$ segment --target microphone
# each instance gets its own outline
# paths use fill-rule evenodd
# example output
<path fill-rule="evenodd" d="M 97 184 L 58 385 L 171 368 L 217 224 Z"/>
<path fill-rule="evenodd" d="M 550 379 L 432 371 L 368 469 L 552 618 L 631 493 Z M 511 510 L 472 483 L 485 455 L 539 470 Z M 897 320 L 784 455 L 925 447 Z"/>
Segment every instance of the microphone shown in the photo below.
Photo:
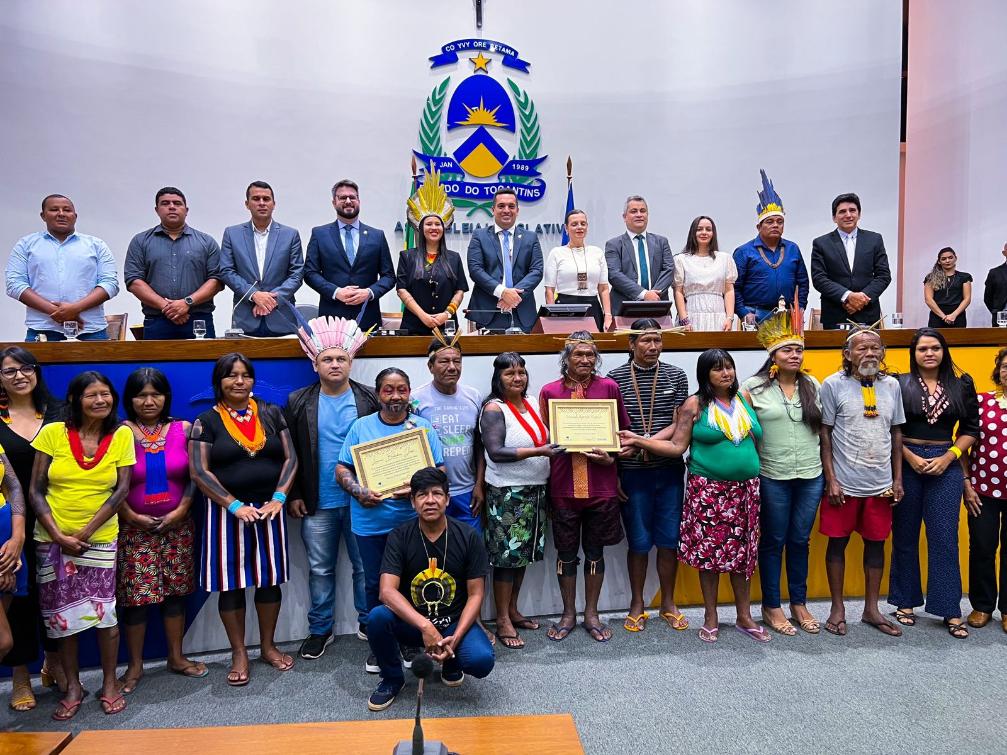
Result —
<path fill-rule="evenodd" d="M 418 680 L 417 702 L 412 740 L 401 740 L 393 751 L 393 755 L 448 755 L 448 751 L 445 745 L 439 741 L 425 742 L 421 721 L 421 712 L 425 681 L 432 673 L 434 669 L 434 662 L 426 653 L 421 653 L 413 660 L 411 671 Z"/>
<path fill-rule="evenodd" d="M 234 325 L 234 316 L 237 309 L 260 283 L 258 279 L 252 283 L 232 308 L 231 315 L 231 327 L 226 330 L 224 336 L 226 338 L 239 338 L 244 337 L 244 331 Z"/>
<path fill-rule="evenodd" d="M 525 335 L 524 331 L 516 324 L 515 317 L 513 309 L 505 311 L 498 309 L 465 309 L 461 311 L 466 315 L 466 319 L 473 319 L 468 314 L 489 314 L 494 315 L 505 314 L 509 314 L 510 318 L 510 326 L 504 332 L 505 335 Z"/>

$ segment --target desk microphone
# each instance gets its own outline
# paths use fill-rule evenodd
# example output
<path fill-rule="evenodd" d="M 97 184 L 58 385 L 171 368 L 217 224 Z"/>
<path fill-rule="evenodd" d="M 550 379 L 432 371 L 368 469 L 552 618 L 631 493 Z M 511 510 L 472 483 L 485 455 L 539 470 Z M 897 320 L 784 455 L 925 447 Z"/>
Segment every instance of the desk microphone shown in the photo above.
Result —
<path fill-rule="evenodd" d="M 492 315 L 509 314 L 511 323 L 509 327 L 504 332 L 505 335 L 525 335 L 524 331 L 516 324 L 513 309 L 506 312 L 499 309 L 487 309 L 483 310 L 477 309 L 464 309 L 463 312 L 466 316 L 466 319 L 473 319 L 467 315 L 474 314 L 488 314 Z"/>
<path fill-rule="evenodd" d="M 225 331 L 224 338 L 240 338 L 245 336 L 244 331 L 234 325 L 234 316 L 237 309 L 241 304 L 260 283 L 258 279 L 249 286 L 240 299 L 236 302 L 232 308 L 231 317 L 231 327 Z"/>
<path fill-rule="evenodd" d="M 420 653 L 413 661 L 411 668 L 412 672 L 418 679 L 417 703 L 412 740 L 401 740 L 393 751 L 393 755 L 448 755 L 449 751 L 444 744 L 438 741 L 425 742 L 421 721 L 421 710 L 425 681 L 433 672 L 434 666 L 432 659 L 424 653 Z"/>

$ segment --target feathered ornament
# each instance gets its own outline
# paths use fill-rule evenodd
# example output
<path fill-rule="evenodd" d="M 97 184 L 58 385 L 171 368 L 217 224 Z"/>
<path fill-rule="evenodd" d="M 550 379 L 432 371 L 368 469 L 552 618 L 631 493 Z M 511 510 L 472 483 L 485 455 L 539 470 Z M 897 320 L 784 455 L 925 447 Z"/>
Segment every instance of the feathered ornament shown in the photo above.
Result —
<path fill-rule="evenodd" d="M 886 373 L 883 361 L 877 376 L 859 377 L 864 405 L 864 417 L 875 418 L 879 416 L 877 404 L 877 398 L 875 386 L 875 380 Z M 856 336 L 866 333 L 873 335 L 883 342 L 880 330 L 883 318 L 872 324 L 867 325 L 850 321 L 851 325 L 850 333 L 846 339 L 846 344 L 849 345 L 850 341 Z"/>
<path fill-rule="evenodd" d="M 461 336 L 461 331 L 456 331 L 450 342 L 446 339 L 439 327 L 435 326 L 432 330 L 432 333 L 441 346 L 434 351 L 435 354 L 444 349 L 458 349 L 460 352 L 460 347 L 457 345 Z"/>
<path fill-rule="evenodd" d="M 784 217 L 785 213 L 782 200 L 776 191 L 771 180 L 768 177 L 764 169 L 760 169 L 762 185 L 762 190 L 757 192 L 759 201 L 757 205 L 757 224 L 762 222 L 766 218 L 772 216 Z"/>
<path fill-rule="evenodd" d="M 424 181 L 407 201 L 407 220 L 418 229 L 422 221 L 426 217 L 434 215 L 440 218 L 445 228 L 452 223 L 454 212 L 454 206 L 440 182 L 440 173 L 435 170 L 427 171 Z"/>
<path fill-rule="evenodd" d="M 803 314 L 795 290 L 795 298 L 792 309 L 787 307 L 782 296 L 775 312 L 761 323 L 756 334 L 759 342 L 767 351 L 771 355 L 779 348 L 790 345 L 804 345 L 803 326 Z"/>
<path fill-rule="evenodd" d="M 287 302 L 289 307 L 298 326 L 297 333 L 302 349 L 311 360 L 315 361 L 321 352 L 331 348 L 340 348 L 352 357 L 363 346 L 374 327 L 364 332 L 355 320 L 329 317 L 316 317 L 308 322 L 293 305 Z"/>

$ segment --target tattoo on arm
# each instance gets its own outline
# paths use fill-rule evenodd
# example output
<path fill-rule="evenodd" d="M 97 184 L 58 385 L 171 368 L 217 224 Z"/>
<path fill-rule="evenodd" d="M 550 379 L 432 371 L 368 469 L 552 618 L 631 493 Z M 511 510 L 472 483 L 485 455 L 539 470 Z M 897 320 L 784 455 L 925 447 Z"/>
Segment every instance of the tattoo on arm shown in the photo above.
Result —
<path fill-rule="evenodd" d="M 6 454 L 0 454 L 0 462 L 3 466 L 4 470 L 3 484 L 5 497 L 11 508 L 12 515 L 16 515 L 24 516 L 25 512 L 25 504 L 24 493 L 9 461 Z"/>
<path fill-rule="evenodd" d="M 285 493 L 289 492 L 294 480 L 298 466 L 298 461 L 289 430 L 284 429 L 280 431 L 280 437 L 285 454 L 285 460 L 280 472 L 276 487 L 276 490 Z"/>
<path fill-rule="evenodd" d="M 39 520 L 46 517 L 51 518 L 51 511 L 46 498 L 48 486 L 48 471 L 53 458 L 39 451 L 35 457 L 32 474 L 32 479 L 29 491 L 29 501 Z"/>
<path fill-rule="evenodd" d="M 505 419 L 502 412 L 496 411 L 484 411 L 480 422 L 482 444 L 491 460 L 496 463 L 510 463 L 518 460 L 517 449 L 505 447 L 506 429 Z"/>
<path fill-rule="evenodd" d="M 190 446 L 190 478 L 208 499 L 225 508 L 233 498 L 209 469 L 209 460 L 211 444 L 199 441 L 191 441 Z"/>

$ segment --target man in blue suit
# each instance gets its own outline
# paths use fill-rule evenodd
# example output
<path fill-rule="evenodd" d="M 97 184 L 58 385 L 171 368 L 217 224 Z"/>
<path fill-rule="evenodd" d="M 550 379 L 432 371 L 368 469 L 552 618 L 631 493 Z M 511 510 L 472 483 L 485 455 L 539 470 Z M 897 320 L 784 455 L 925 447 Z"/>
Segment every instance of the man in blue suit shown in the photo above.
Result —
<path fill-rule="evenodd" d="M 381 323 L 380 298 L 395 285 L 395 274 L 387 241 L 383 231 L 360 223 L 358 216 L 360 207 L 358 185 L 351 180 L 343 179 L 336 183 L 332 190 L 332 202 L 337 214 L 337 222 L 313 228 L 307 251 L 304 275 L 306 283 L 320 294 L 319 315 L 356 319 L 364 330 Z"/>
<path fill-rule="evenodd" d="M 534 291 L 543 278 L 543 261 L 541 248 L 537 235 L 533 232 L 515 227 L 519 210 L 517 196 L 513 189 L 501 188 L 496 192 L 492 209 L 495 224 L 478 230 L 471 237 L 467 252 L 467 263 L 469 275 L 474 284 L 469 303 L 469 319 L 484 328 L 503 329 L 510 327 L 512 311 L 515 324 L 529 333 L 537 318 Z"/>
<path fill-rule="evenodd" d="M 233 292 L 234 309 L 232 317 L 232 327 L 241 329 L 245 334 L 263 337 L 281 336 L 295 332 L 294 322 L 281 305 L 282 298 L 294 303 L 294 295 L 302 283 L 304 266 L 300 236 L 297 230 L 274 221 L 275 200 L 272 188 L 265 181 L 254 181 L 246 189 L 246 205 L 251 215 L 251 221 L 225 228 L 221 248 L 221 279 Z"/>

